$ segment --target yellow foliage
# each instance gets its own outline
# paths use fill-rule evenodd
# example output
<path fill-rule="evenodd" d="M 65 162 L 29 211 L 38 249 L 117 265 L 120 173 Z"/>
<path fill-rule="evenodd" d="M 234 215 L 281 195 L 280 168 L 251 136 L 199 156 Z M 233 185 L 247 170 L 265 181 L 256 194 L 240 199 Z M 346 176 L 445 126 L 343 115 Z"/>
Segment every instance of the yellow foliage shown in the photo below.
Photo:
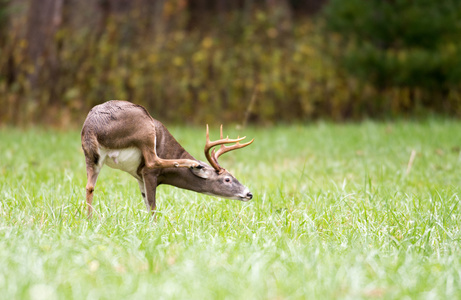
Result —
<path fill-rule="evenodd" d="M 183 65 L 184 64 L 184 60 L 183 57 L 179 56 L 177 56 L 173 58 L 173 63 L 175 66 L 179 66 L 178 67 Z"/>
<path fill-rule="evenodd" d="M 213 39 L 209 37 L 205 37 L 202 42 L 202 47 L 206 49 L 208 49 L 212 47 L 213 45 Z"/>
<path fill-rule="evenodd" d="M 80 123 L 82 114 L 79 109 L 86 111 L 94 105 L 110 99 L 125 99 L 144 105 L 164 121 L 193 122 L 226 122 L 242 122 L 256 86 L 258 91 L 249 119 L 263 123 L 279 121 L 307 120 L 322 117 L 338 120 L 356 119 L 369 115 L 383 114 L 384 109 L 391 104 L 393 112 L 400 112 L 411 101 L 409 94 L 420 95 L 400 88 L 378 91 L 345 75 L 326 52 L 339 52 L 352 45 L 339 45 L 340 40 L 332 36 L 324 37 L 317 24 L 309 21 L 300 22 L 288 30 L 280 27 L 265 12 L 258 10 L 254 14 L 250 23 L 233 33 L 228 26 L 223 29 L 212 28 L 207 31 L 186 31 L 182 28 L 171 28 L 168 32 L 155 35 L 130 35 L 123 31 L 123 20 L 111 20 L 100 37 L 90 32 L 60 31 L 61 46 L 57 49 L 55 69 L 51 67 L 48 58 L 44 56 L 35 64 L 30 62 L 26 54 L 27 42 L 23 39 L 17 40 L 17 47 L 2 48 L 0 60 L 0 99 L 10 99 L 0 109 L 0 122 L 17 122 L 21 120 L 39 120 L 49 103 L 56 103 L 74 113 L 73 117 Z M 448 97 L 455 115 L 461 113 L 460 89 L 451 89 Z M 17 105 L 16 98 L 21 105 L 33 98 L 34 109 L 27 110 L 27 116 L 14 116 Z M 6 81 L 9 63 L 13 63 L 15 82 L 11 84 Z M 179 9 L 176 3 L 164 6 L 164 13 Z M 399 59 L 407 59 L 408 53 L 391 53 Z M 30 78 L 37 75 L 37 84 L 32 88 Z M 443 51 L 457 51 L 452 46 L 446 45 Z M 37 74 L 37 64 L 43 70 Z"/>

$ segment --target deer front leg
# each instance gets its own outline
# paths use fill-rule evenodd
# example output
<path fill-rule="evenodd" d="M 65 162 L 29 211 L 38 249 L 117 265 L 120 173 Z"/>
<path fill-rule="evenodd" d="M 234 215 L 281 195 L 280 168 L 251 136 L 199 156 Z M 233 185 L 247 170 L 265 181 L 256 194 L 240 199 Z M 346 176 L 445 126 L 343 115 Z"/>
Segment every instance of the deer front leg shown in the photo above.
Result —
<path fill-rule="evenodd" d="M 138 182 L 141 194 L 146 205 L 147 207 L 147 202 L 145 189 L 144 182 L 142 179 L 138 179 Z"/>
<path fill-rule="evenodd" d="M 157 174 L 156 174 L 147 168 L 144 168 L 142 172 L 143 180 L 143 186 L 141 189 L 141 181 L 140 184 L 140 188 L 148 211 L 150 211 L 153 215 L 155 212 L 156 206 L 156 202 L 155 195 L 156 197 L 157 178 Z"/>

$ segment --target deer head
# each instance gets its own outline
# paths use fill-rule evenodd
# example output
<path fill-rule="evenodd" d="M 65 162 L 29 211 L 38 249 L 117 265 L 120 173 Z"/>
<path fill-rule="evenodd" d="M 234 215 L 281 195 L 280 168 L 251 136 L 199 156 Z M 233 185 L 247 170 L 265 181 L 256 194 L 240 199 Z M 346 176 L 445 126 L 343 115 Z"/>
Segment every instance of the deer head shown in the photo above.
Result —
<path fill-rule="evenodd" d="M 203 191 L 203 193 L 243 201 L 247 201 L 251 200 L 253 196 L 249 189 L 243 185 L 229 172 L 218 164 L 218 158 L 223 154 L 227 152 L 245 147 L 251 144 L 255 139 L 243 144 L 239 143 L 247 137 L 245 137 L 234 139 L 229 139 L 229 137 L 223 138 L 222 124 L 220 130 L 220 139 L 215 141 L 210 141 L 209 134 L 209 129 L 207 124 L 206 131 L 206 143 L 204 151 L 206 157 L 211 166 L 212 167 L 206 165 L 202 168 L 195 168 L 191 170 L 195 175 L 214 183 L 207 185 L 207 191 Z M 220 146 L 220 148 L 216 151 L 213 147 Z M 225 146 L 225 144 L 235 144 L 231 146 Z"/>

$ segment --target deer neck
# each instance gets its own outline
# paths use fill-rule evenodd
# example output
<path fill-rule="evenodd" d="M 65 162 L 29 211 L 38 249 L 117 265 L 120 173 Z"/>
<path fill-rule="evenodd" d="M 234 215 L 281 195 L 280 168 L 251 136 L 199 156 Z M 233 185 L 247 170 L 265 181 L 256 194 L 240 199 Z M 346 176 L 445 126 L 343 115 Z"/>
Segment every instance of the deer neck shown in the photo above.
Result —
<path fill-rule="evenodd" d="M 205 179 L 200 178 L 196 176 L 188 169 L 182 168 L 178 168 L 174 169 L 170 168 L 162 171 L 161 175 L 158 178 L 158 185 L 163 184 L 174 186 L 178 188 L 184 189 L 201 193 L 205 193 L 204 187 L 204 183 Z"/>
<path fill-rule="evenodd" d="M 159 170 L 158 184 L 165 184 L 174 186 L 180 188 L 190 190 L 197 192 L 203 192 L 203 179 L 196 176 L 188 169 L 184 168 L 168 168 L 166 169 Z M 157 154 L 159 157 L 167 159 L 189 159 L 196 160 L 193 156 L 186 151 L 160 122 L 156 121 Z"/>
<path fill-rule="evenodd" d="M 163 124 L 155 120 L 156 132 L 156 144 L 157 146 L 156 151 L 158 156 L 164 159 L 188 159 L 197 160 L 193 156 L 188 153 L 171 134 L 166 128 Z"/>

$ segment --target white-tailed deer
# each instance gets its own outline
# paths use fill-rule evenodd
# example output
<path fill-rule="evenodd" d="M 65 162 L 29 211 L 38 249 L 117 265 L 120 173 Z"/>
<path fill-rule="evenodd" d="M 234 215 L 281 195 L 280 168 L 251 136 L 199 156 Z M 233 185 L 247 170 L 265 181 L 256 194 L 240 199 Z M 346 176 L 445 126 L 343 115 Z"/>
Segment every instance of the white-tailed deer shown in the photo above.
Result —
<path fill-rule="evenodd" d="M 211 166 L 195 159 L 179 144 L 162 123 L 152 118 L 144 107 L 125 101 L 112 100 L 92 108 L 84 122 L 81 134 L 82 147 L 85 155 L 87 175 L 86 196 L 89 217 L 91 216 L 93 195 L 96 182 L 101 169 L 104 165 L 127 172 L 137 179 L 143 197 L 148 210 L 155 211 L 156 203 L 155 199 L 157 186 L 161 184 L 167 184 L 205 194 L 244 201 L 252 200 L 252 193 L 231 174 L 219 165 L 217 158 L 224 153 L 232 150 L 242 148 L 252 143 L 254 139 L 244 144 L 238 143 L 246 137 L 234 139 L 223 138 L 221 125 L 221 139 L 216 141 L 210 141 L 207 124 L 205 154 Z M 215 152 L 214 146 L 222 146 Z M 224 146 L 224 144 L 235 144 L 231 146 Z"/>

